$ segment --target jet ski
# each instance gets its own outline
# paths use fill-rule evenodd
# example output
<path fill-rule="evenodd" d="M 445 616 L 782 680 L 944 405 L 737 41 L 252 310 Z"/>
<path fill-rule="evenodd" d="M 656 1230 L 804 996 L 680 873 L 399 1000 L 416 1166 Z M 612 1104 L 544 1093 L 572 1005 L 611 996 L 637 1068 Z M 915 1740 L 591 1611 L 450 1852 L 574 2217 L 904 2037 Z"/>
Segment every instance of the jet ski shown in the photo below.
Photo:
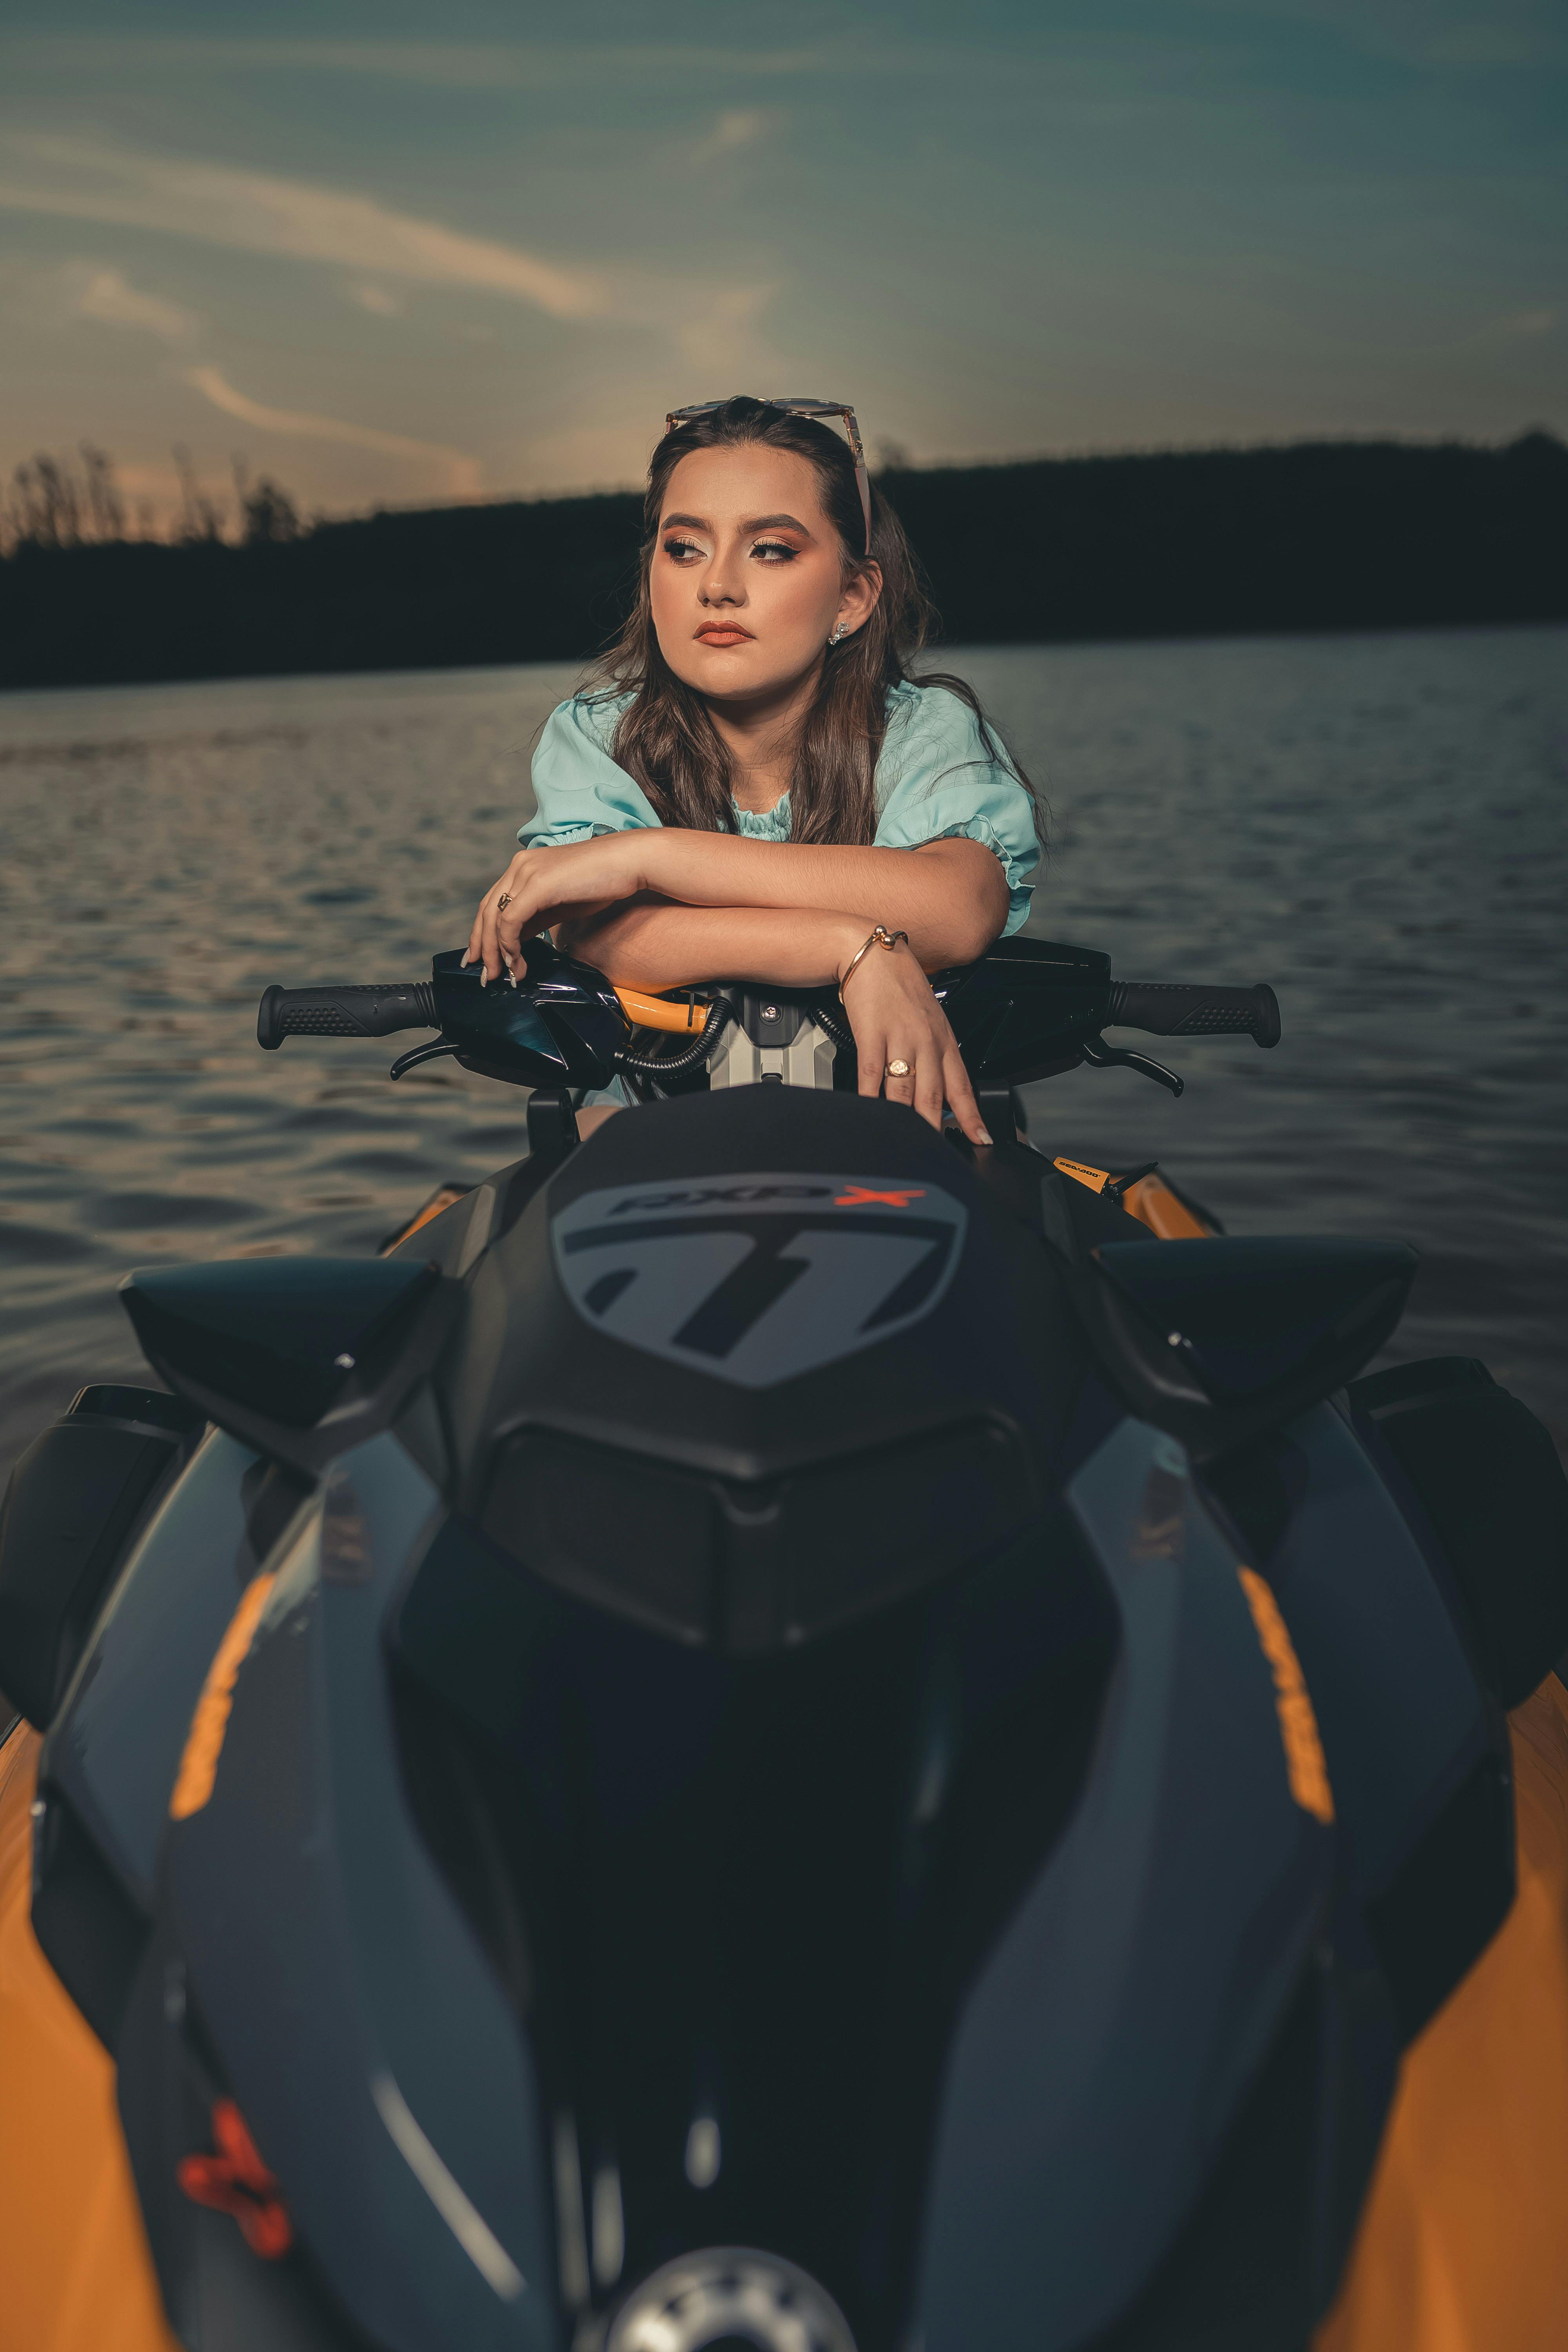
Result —
<path fill-rule="evenodd" d="M 1155 1166 L 1103 1169 L 1026 1138 L 1018 1087 L 1084 1065 L 1182 1080 L 1105 1033 L 1279 1037 L 1271 990 L 1118 982 L 1102 953 L 1016 940 L 935 981 L 996 1143 L 987 1151 L 856 1089 L 853 1045 L 832 992 L 731 985 L 632 996 L 538 940 L 518 984 L 489 986 L 453 952 L 415 984 L 267 991 L 258 1042 L 434 1031 L 392 1073 L 437 1055 L 527 1090 L 527 1150 L 477 1185 L 447 1185 L 373 1258 L 297 1255 L 142 1270 L 122 1290 L 153 1381 L 89 1386 L 17 1464 L 0 1518 L 0 1684 L 21 1717 L 0 1750 L 0 2336 L 60 2352 L 1480 2352 L 1552 2340 L 1566 2286 L 1554 2154 L 1568 2119 L 1568 1707 L 1552 1668 L 1568 1644 L 1568 1486 L 1541 1424 L 1469 1359 L 1365 1370 L 1398 1326 L 1416 1258 L 1399 1240 L 1231 1235 Z M 1484 2137 L 1524 2157 L 1444 2264 L 1425 2263 L 1422 2233 Z M 619 1075 L 637 1103 L 580 1139 L 576 1106 Z"/>

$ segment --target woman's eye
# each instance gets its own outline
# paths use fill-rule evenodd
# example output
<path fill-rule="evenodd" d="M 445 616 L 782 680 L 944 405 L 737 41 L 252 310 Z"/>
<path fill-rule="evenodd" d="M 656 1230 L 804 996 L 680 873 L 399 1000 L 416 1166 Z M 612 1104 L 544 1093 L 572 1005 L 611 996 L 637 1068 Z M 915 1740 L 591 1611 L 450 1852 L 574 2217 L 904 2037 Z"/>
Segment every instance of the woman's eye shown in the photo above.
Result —
<path fill-rule="evenodd" d="M 700 556 L 700 551 L 695 542 L 686 540 L 669 539 L 665 541 L 665 553 L 675 561 L 681 562 Z"/>
<path fill-rule="evenodd" d="M 793 561 L 798 551 L 784 542 L 762 541 L 754 543 L 752 551 L 754 556 L 766 561 Z"/>

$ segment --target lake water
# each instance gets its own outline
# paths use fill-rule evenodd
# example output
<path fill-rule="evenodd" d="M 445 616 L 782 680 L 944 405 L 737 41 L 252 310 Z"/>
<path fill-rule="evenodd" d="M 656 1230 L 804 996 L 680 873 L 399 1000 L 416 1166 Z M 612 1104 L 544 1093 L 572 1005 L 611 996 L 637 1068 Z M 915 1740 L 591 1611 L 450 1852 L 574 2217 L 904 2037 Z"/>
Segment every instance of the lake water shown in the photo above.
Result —
<path fill-rule="evenodd" d="M 1233 1229 L 1399 1235 L 1419 1245 L 1423 1270 L 1393 1355 L 1475 1352 L 1568 1440 L 1568 634 L 1544 629 L 971 652 L 956 656 L 1050 795 L 1056 844 L 1032 929 L 1110 951 L 1121 977 L 1273 982 L 1283 1005 L 1284 1043 L 1267 1055 L 1244 1039 L 1153 1045 L 1189 1082 L 1180 1103 L 1131 1074 L 1080 1071 L 1031 1091 L 1031 1132 L 1045 1148 L 1110 1165 L 1157 1157 Z M 442 1063 L 392 1088 L 384 1071 L 402 1041 L 255 1047 L 255 1003 L 266 983 L 425 977 L 432 950 L 458 944 L 527 810 L 530 739 L 576 673 L 556 667 L 11 695 L 0 707 L 0 1467 L 87 1379 L 135 1378 L 143 1369 L 114 1292 L 122 1273 L 150 1260 L 370 1249 L 443 1177 L 471 1181 L 523 1150 L 522 1097 Z"/>

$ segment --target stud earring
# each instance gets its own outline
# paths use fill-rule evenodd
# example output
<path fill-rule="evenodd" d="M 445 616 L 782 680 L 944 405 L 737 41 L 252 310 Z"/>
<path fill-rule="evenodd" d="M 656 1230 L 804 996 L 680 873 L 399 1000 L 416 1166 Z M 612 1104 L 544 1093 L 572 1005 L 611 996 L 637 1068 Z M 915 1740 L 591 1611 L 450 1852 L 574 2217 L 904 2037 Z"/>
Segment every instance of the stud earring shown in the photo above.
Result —
<path fill-rule="evenodd" d="M 841 621 L 836 626 L 828 641 L 830 646 L 838 645 L 844 638 L 847 633 L 845 625 Z"/>

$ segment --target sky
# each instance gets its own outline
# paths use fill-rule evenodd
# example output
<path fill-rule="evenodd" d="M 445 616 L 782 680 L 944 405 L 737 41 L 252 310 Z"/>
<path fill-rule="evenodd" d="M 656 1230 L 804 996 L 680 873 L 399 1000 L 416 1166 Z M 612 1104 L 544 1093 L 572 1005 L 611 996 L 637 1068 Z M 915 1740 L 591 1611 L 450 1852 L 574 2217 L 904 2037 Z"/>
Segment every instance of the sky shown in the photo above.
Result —
<path fill-rule="evenodd" d="M 614 487 L 639 480 L 668 407 L 743 390 L 851 401 L 870 446 L 925 462 L 1350 436 L 1509 437 L 1537 424 L 1568 434 L 1568 0 L 998 0 L 674 8 L 643 0 L 443 0 L 441 6 L 348 0 L 0 0 L 0 479 L 37 450 L 106 447 L 133 503 L 163 519 L 176 499 L 175 445 L 216 496 L 237 456 L 315 512 Z"/>

